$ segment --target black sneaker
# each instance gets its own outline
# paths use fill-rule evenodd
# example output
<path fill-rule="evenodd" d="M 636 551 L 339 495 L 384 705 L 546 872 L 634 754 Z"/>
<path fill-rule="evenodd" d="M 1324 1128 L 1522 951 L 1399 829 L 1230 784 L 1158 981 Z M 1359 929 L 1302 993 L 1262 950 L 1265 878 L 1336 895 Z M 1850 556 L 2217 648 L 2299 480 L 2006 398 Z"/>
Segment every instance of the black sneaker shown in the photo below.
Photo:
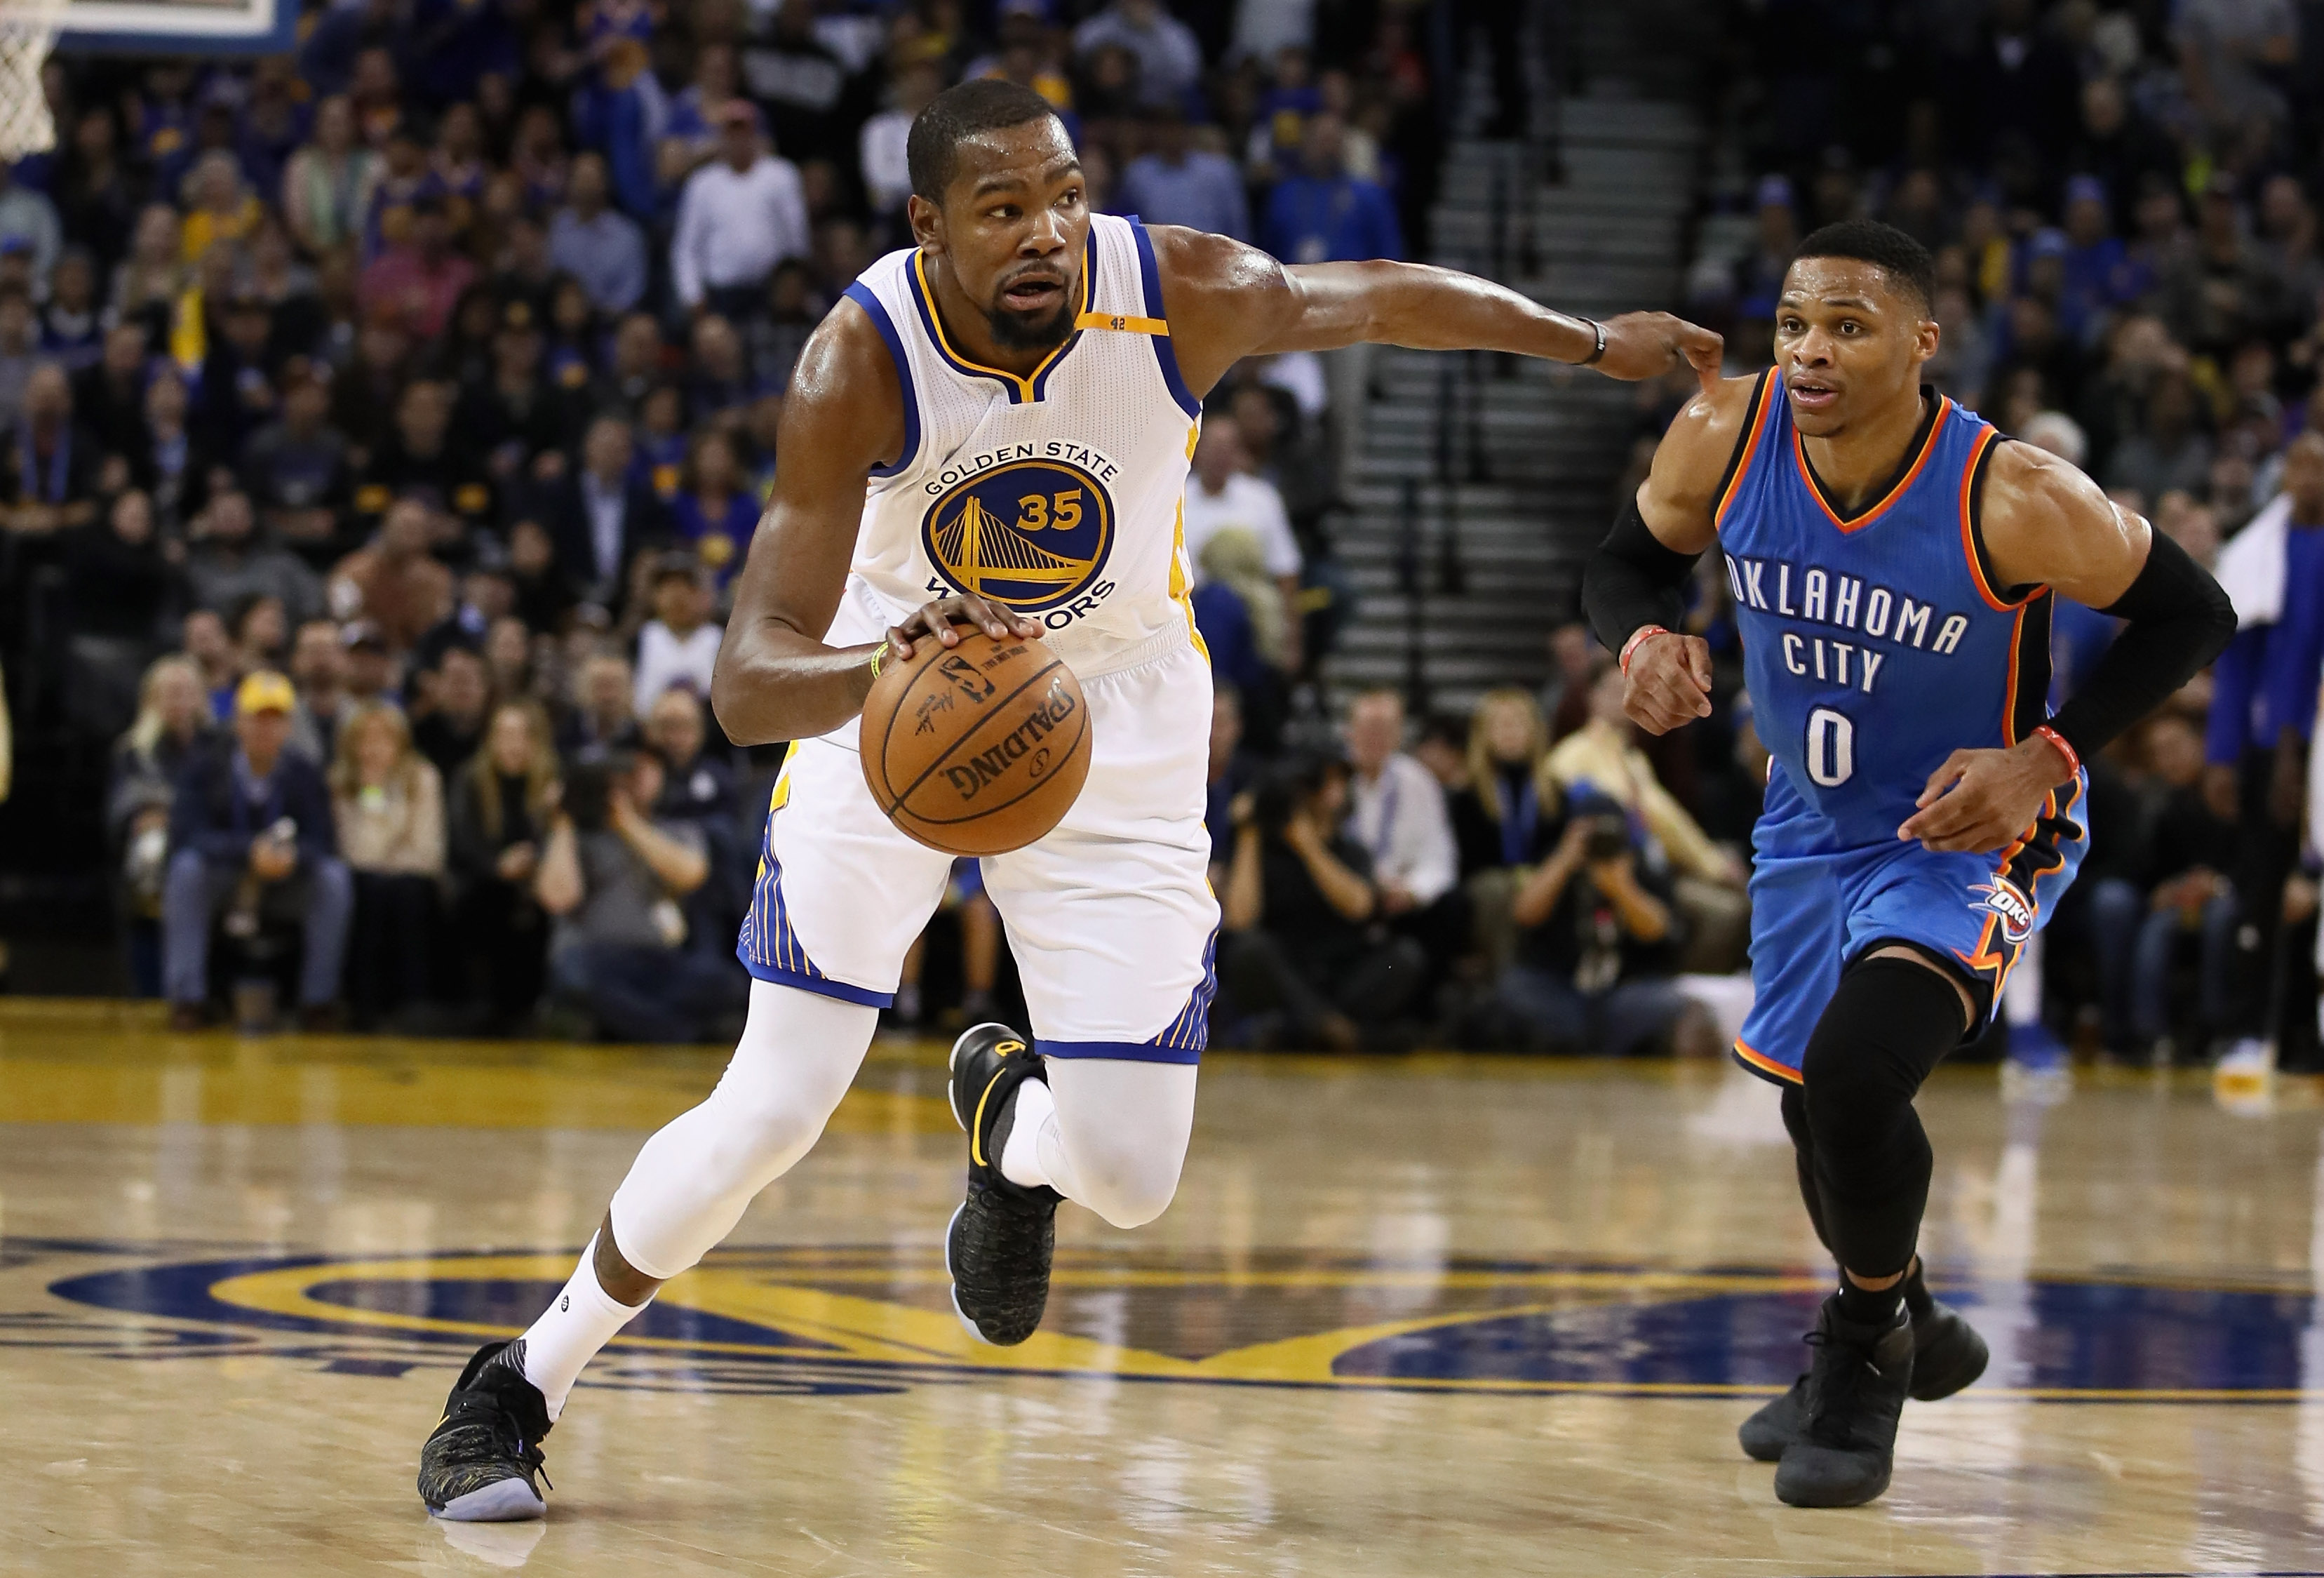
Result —
<path fill-rule="evenodd" d="M 543 1457 L 539 1443 L 551 1428 L 545 1398 L 522 1374 L 521 1343 L 495 1342 L 480 1348 L 467 1363 L 449 1394 L 442 1417 L 423 1445 L 417 1489 L 430 1515 L 451 1521 L 521 1521 L 545 1517 Z"/>
<path fill-rule="evenodd" d="M 1824 1301 L 1817 1331 L 1807 1339 L 1817 1351 L 1805 1384 L 1806 1416 L 1801 1435 L 1782 1453 L 1774 1485 L 1778 1500 L 1794 1507 L 1851 1508 L 1877 1499 L 1887 1487 L 1891 1476 L 1895 1439 L 1914 1369 L 1914 1340 L 1909 1315 L 1900 1306 L 1892 1322 L 1882 1325 L 1858 1324 L 1842 1317 L 1837 1292 Z"/>
<path fill-rule="evenodd" d="M 1054 1216 L 1062 1196 L 1049 1186 L 1024 1187 L 1003 1177 L 998 1163 L 1015 1116 L 1014 1094 L 1023 1081 L 1042 1078 L 1042 1060 L 1019 1034 L 1003 1024 L 987 1023 L 973 1026 L 956 1039 L 950 1056 L 949 1097 L 954 1117 L 972 1140 L 966 1197 L 948 1224 L 946 1253 L 954 1306 L 964 1326 L 984 1342 L 999 1345 L 1020 1344 L 1037 1330 L 1045 1309 L 1054 1244 Z"/>
<path fill-rule="evenodd" d="M 1913 1321 L 1915 1352 L 1909 1395 L 1915 1400 L 1935 1402 L 1969 1387 L 1985 1372 L 1990 1355 L 1985 1341 L 1958 1311 L 1937 1299 L 1930 1317 Z M 1786 1447 L 1801 1436 L 1807 1410 L 1807 1375 L 1803 1373 L 1786 1393 L 1765 1405 L 1738 1427 L 1738 1439 L 1745 1453 L 1756 1461 L 1778 1462 Z"/>

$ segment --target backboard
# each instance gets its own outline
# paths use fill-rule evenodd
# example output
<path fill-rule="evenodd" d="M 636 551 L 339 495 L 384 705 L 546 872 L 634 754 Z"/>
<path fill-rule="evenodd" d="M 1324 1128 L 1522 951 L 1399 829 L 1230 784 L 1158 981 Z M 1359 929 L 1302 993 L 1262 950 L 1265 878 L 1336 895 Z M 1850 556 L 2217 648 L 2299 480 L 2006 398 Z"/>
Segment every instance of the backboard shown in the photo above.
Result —
<path fill-rule="evenodd" d="M 287 51 L 295 46 L 300 10 L 299 0 L 73 0 L 67 8 L 54 50 L 66 54 L 92 51 L 164 55 L 203 54 L 267 54 Z"/>

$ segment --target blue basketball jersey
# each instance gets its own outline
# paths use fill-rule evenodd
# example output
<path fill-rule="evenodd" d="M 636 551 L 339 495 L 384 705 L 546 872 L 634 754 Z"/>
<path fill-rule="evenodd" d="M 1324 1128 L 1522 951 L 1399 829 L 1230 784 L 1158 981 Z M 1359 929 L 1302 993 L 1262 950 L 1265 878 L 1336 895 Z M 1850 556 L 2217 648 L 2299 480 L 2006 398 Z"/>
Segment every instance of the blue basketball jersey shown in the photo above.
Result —
<path fill-rule="evenodd" d="M 1978 521 L 1981 478 L 2000 435 L 1989 424 L 1932 391 L 1923 391 L 1928 412 L 1891 484 L 1860 512 L 1845 515 L 1816 478 L 1789 411 L 1780 374 L 1770 370 L 1755 387 L 1742 442 L 1717 500 L 1715 521 L 1740 632 L 1757 731 L 1818 826 L 1798 830 L 1815 844 L 1833 850 L 1893 843 L 1929 777 L 1954 749 L 2010 746 L 2046 717 L 2052 596 L 2047 587 L 1997 589 L 1985 561 Z"/>

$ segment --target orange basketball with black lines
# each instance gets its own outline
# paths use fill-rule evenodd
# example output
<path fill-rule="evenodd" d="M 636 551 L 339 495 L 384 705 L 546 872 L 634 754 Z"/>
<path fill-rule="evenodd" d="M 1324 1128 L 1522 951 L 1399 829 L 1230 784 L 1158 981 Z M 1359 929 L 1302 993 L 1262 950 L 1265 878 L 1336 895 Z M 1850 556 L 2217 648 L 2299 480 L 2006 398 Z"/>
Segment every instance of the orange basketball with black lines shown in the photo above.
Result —
<path fill-rule="evenodd" d="M 935 641 L 918 641 L 910 659 L 882 665 L 861 715 L 861 757 L 864 776 L 877 804 L 899 828 L 923 844 L 958 856 L 1001 854 L 1033 844 L 1054 828 L 1074 804 L 1087 777 L 1091 750 L 1087 703 L 1073 672 L 1038 640 L 993 638 L 962 629 L 959 645 L 948 648 Z"/>

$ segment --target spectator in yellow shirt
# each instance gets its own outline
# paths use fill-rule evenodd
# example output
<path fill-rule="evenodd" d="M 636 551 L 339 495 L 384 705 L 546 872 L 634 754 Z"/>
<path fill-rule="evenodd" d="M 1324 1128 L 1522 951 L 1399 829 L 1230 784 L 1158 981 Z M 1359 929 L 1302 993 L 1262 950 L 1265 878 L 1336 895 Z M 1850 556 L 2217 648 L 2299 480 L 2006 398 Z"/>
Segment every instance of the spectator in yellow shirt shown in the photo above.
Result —
<path fill-rule="evenodd" d="M 188 264 L 198 263 L 218 242 L 239 242 L 247 238 L 259 226 L 263 215 L 262 205 L 245 183 L 233 153 L 215 149 L 197 161 L 183 184 L 189 211 L 180 229 L 181 259 Z"/>

